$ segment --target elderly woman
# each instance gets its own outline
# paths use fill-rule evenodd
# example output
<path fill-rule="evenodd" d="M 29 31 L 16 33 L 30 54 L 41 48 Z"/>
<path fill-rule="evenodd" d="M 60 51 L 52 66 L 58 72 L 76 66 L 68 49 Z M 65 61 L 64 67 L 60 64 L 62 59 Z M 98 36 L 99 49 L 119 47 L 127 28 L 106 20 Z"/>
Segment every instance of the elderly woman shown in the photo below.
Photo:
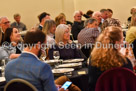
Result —
<path fill-rule="evenodd" d="M 106 29 L 101 33 L 96 42 L 96 44 L 93 50 L 92 50 L 89 66 L 89 91 L 95 91 L 95 88 L 96 82 L 99 77 L 104 71 L 117 67 L 123 67 L 127 68 L 131 70 L 133 70 L 132 65 L 129 59 L 128 59 L 120 53 L 120 48 L 121 50 L 120 46 L 123 42 L 123 33 L 121 29 L 117 27 L 113 26 L 109 26 L 111 27 L 104 28 Z"/>
<path fill-rule="evenodd" d="M 56 25 L 54 20 L 46 20 L 43 27 L 42 31 L 47 35 L 47 39 L 46 37 L 47 41 L 47 45 L 48 47 L 52 46 L 55 42 L 55 38 L 54 40 L 55 35 Z"/>
<path fill-rule="evenodd" d="M 22 50 L 23 49 L 22 44 L 19 43 L 21 38 L 21 37 L 17 29 L 15 28 L 7 28 L 5 32 L 4 39 L 4 43 L 2 47 L 3 50 L 4 48 L 4 51 L 6 51 L 8 55 L 6 56 L 9 57 L 11 59 L 18 58 L 16 57 L 20 56 L 20 54 Z M 3 53 L 2 51 L 0 52 Z"/>
<path fill-rule="evenodd" d="M 70 30 L 68 26 L 64 24 L 59 24 L 61 25 L 58 25 L 56 29 L 55 34 L 56 45 L 55 45 L 51 48 L 49 50 L 49 59 L 53 59 L 53 51 L 59 51 L 60 55 L 60 59 L 68 59 L 81 58 L 81 57 L 80 53 L 75 44 L 72 44 L 70 40 Z"/>

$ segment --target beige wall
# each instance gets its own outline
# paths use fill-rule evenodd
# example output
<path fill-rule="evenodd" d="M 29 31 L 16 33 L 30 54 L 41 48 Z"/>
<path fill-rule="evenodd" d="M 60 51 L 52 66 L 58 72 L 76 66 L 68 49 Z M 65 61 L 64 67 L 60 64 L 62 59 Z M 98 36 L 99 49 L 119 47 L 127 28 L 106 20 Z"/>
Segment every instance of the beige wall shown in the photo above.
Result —
<path fill-rule="evenodd" d="M 76 10 L 81 10 L 85 12 L 89 9 L 93 10 L 94 11 L 98 11 L 102 8 L 110 8 L 112 9 L 114 14 L 113 15 L 114 18 L 118 18 L 120 21 L 125 22 L 130 15 L 130 9 L 134 6 L 136 6 L 136 0 L 74 0 L 76 1 L 76 5 L 74 6 L 76 6 Z"/>
<path fill-rule="evenodd" d="M 37 23 L 39 22 L 37 18 L 37 17 L 40 13 L 45 11 L 51 14 L 51 18 L 54 19 L 60 12 L 64 12 L 66 14 L 67 20 L 73 21 L 73 12 L 76 10 L 83 10 L 81 11 L 85 12 L 89 9 L 96 11 L 98 11 L 102 8 L 109 8 L 113 9 L 114 13 L 113 17 L 118 18 L 122 21 L 126 21 L 127 17 L 130 16 L 130 13 L 129 13 L 132 6 L 134 6 L 136 4 L 136 0 L 0 0 L 1 5 L 0 6 L 0 16 L 7 16 L 12 23 L 14 21 L 13 16 L 14 13 L 20 13 L 22 17 L 22 22 L 24 22 L 27 26 L 29 29 Z"/>

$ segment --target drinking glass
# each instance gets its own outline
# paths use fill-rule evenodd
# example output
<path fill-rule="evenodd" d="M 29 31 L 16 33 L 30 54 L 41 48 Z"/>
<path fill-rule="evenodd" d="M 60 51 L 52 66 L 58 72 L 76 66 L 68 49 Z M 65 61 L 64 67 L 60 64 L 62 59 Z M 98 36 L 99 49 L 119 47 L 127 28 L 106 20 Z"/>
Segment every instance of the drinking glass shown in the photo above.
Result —
<path fill-rule="evenodd" d="M 53 58 L 56 60 L 58 60 L 60 57 L 59 51 L 53 51 Z"/>
<path fill-rule="evenodd" d="M 46 51 L 44 50 L 40 50 L 42 51 L 41 58 L 44 62 L 46 58 Z"/>

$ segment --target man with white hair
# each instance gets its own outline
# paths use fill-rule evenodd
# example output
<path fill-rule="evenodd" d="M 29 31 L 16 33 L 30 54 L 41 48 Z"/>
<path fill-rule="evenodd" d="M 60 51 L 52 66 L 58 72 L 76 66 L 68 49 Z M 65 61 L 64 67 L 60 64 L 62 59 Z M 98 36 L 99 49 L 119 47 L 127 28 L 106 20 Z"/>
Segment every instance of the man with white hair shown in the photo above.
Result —
<path fill-rule="evenodd" d="M 92 17 L 96 19 L 98 22 L 98 28 L 100 34 L 101 32 L 101 28 L 102 24 L 101 21 L 102 17 L 101 16 L 101 12 L 97 11 L 93 13 Z"/>
<path fill-rule="evenodd" d="M 0 29 L 1 27 L 0 31 L 2 32 L 2 39 L 0 45 L 3 43 L 4 39 L 4 34 L 6 30 L 6 29 L 10 27 L 10 22 L 7 17 L 1 17 L 0 20 Z"/>
<path fill-rule="evenodd" d="M 84 26 L 84 21 L 82 21 L 82 12 L 80 11 L 75 11 L 74 14 L 74 23 L 73 23 L 71 32 L 73 36 L 73 39 L 76 40 L 77 40 L 78 33 L 82 30 L 81 29 L 85 28 L 84 27 L 83 24 Z"/>

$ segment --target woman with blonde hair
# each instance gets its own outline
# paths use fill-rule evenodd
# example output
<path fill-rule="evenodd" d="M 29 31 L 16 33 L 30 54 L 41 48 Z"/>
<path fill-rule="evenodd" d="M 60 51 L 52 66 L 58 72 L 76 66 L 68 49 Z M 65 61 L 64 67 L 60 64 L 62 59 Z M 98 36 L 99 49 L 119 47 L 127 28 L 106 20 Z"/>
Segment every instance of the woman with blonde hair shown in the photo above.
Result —
<path fill-rule="evenodd" d="M 55 36 L 56 25 L 54 20 L 46 20 L 43 27 L 42 31 L 47 35 L 47 39 L 46 37 L 47 41 L 47 45 L 48 47 L 52 46 L 55 42 L 54 38 Z"/>
<path fill-rule="evenodd" d="M 104 71 L 117 67 L 125 67 L 129 69 L 133 70 L 132 65 L 129 59 L 125 58 L 125 56 L 123 56 L 120 52 L 120 50 L 122 46 L 121 46 L 123 43 L 123 33 L 120 27 L 111 26 L 106 28 L 105 29 L 105 30 L 101 33 L 97 39 L 94 49 L 92 51 L 89 66 L 89 91 L 94 91 L 95 89 L 96 82 L 99 77 Z"/>
<path fill-rule="evenodd" d="M 76 44 L 73 44 L 71 40 L 70 42 L 70 29 L 67 25 L 63 24 L 61 24 L 57 26 L 55 33 L 55 39 L 56 43 L 57 44 L 53 45 L 53 47 L 49 49 L 49 59 L 53 59 L 53 51 L 59 51 L 60 55 L 60 59 L 65 59 L 63 60 L 68 59 L 81 58 L 81 55 L 79 51 L 76 46 Z"/>

